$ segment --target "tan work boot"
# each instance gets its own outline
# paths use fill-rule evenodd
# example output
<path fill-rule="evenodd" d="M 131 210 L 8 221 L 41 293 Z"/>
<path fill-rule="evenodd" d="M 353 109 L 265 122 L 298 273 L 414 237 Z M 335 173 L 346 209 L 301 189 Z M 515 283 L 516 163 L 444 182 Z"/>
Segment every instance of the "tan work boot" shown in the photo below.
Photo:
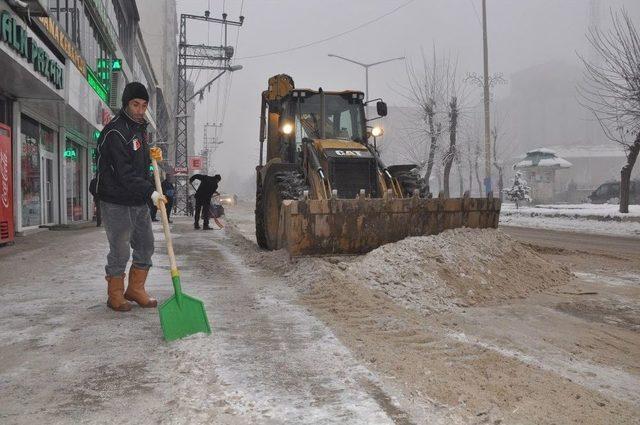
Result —
<path fill-rule="evenodd" d="M 108 284 L 108 295 L 107 306 L 114 310 L 124 312 L 131 310 L 132 307 L 131 304 L 126 301 L 124 297 L 124 284 L 125 274 L 120 276 L 106 276 L 105 278 Z"/>
<path fill-rule="evenodd" d="M 149 296 L 145 291 L 144 286 L 148 272 L 148 270 L 137 268 L 132 265 L 129 270 L 129 277 L 127 289 L 124 295 L 125 300 L 134 301 L 144 308 L 153 308 L 157 306 L 157 300 Z"/>

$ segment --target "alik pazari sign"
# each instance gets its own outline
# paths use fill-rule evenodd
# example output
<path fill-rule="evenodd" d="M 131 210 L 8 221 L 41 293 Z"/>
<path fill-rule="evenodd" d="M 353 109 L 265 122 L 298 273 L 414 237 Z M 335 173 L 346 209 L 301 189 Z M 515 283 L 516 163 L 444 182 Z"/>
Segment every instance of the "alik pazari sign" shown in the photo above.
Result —
<path fill-rule="evenodd" d="M 80 53 L 78 49 L 62 29 L 58 25 L 52 17 L 39 17 L 38 19 L 44 29 L 60 50 L 62 50 L 75 65 L 82 75 L 86 77 L 86 62 Z"/>
<path fill-rule="evenodd" d="M 64 77 L 64 69 L 60 66 L 55 58 L 50 58 L 46 51 L 38 45 L 37 41 L 32 37 L 28 36 L 28 32 L 25 27 L 17 23 L 15 18 L 7 11 L 0 12 L 0 39 L 33 65 L 34 70 L 49 80 L 58 90 L 63 89 Z"/>

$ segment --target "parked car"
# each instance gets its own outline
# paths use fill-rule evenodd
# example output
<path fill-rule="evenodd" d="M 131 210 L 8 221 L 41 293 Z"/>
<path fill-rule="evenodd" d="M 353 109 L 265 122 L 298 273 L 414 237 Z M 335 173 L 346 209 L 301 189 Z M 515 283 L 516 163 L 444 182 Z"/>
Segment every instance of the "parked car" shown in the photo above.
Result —
<path fill-rule="evenodd" d="M 237 203 L 237 195 L 233 194 L 223 194 L 225 193 L 221 194 L 219 198 L 219 202 L 223 205 L 228 205 L 235 206 Z"/>
<path fill-rule="evenodd" d="M 615 182 L 608 182 L 602 184 L 588 196 L 589 201 L 594 204 L 611 203 L 618 203 L 620 194 L 620 181 Z M 630 195 L 629 204 L 636 204 L 640 203 L 640 181 L 630 181 Z"/>

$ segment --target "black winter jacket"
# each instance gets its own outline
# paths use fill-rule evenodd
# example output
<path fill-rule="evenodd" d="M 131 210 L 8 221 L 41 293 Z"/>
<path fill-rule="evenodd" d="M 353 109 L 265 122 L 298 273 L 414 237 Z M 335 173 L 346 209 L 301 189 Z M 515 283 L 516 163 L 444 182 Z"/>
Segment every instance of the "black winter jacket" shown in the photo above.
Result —
<path fill-rule="evenodd" d="M 218 188 L 218 184 L 221 179 L 220 175 L 211 176 L 200 174 L 194 174 L 189 180 L 190 183 L 197 179 L 201 182 L 195 194 L 195 199 L 206 200 L 210 200 L 214 192 L 216 192 Z"/>
<path fill-rule="evenodd" d="M 142 124 L 133 121 L 122 109 L 103 129 L 98 140 L 98 161 L 95 194 L 100 200 L 121 205 L 133 206 L 147 204 L 154 189 L 154 186 L 150 179 L 149 168 L 150 162 L 149 149 L 146 139 L 146 123 Z"/>

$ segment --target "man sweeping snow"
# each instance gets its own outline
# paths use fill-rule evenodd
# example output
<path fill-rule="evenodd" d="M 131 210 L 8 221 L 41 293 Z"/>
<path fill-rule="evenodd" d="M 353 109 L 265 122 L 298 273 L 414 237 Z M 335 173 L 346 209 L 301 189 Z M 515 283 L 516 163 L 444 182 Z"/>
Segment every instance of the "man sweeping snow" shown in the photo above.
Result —
<path fill-rule="evenodd" d="M 195 194 L 195 198 L 196 202 L 195 211 L 194 229 L 200 229 L 199 222 L 200 216 L 202 213 L 203 223 L 203 230 L 209 230 L 213 229 L 209 225 L 209 219 L 210 215 L 209 210 L 211 201 L 213 194 L 217 192 L 219 182 L 221 181 L 221 176 L 218 174 L 211 176 L 200 174 L 196 174 L 190 177 L 189 182 L 192 184 L 194 180 L 199 180 L 200 184 Z"/>
<path fill-rule="evenodd" d="M 149 269 L 152 265 L 151 257 L 154 251 L 154 241 L 147 199 L 151 199 L 156 206 L 161 202 L 167 202 L 166 198 L 156 191 L 149 177 L 150 154 L 157 159 L 162 157 L 158 147 L 149 149 L 146 140 L 146 131 L 147 123 L 144 118 L 149 98 L 147 90 L 141 83 L 131 82 L 125 87 L 122 97 L 123 107 L 104 128 L 98 140 L 98 161 L 97 174 L 91 185 L 91 191 L 100 201 L 100 209 L 109 244 L 109 251 L 105 268 L 108 287 L 108 296 L 107 305 L 112 309 L 118 311 L 131 311 L 131 304 L 127 301 L 134 301 L 142 307 L 152 308 L 157 306 L 157 301 L 149 296 L 145 290 L 145 283 Z M 126 292 L 124 287 L 125 271 L 133 247 L 133 261 L 129 271 L 129 277 Z"/>

